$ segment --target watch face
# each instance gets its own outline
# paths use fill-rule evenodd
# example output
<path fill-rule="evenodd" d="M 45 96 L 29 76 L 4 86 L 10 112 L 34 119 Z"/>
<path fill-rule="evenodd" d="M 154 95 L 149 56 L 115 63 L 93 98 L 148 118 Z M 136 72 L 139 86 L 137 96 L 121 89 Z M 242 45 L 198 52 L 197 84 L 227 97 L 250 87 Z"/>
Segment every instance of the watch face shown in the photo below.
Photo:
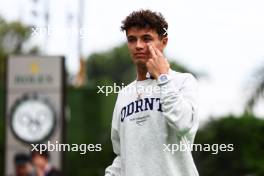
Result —
<path fill-rule="evenodd" d="M 160 78 L 161 81 L 164 82 L 162 81 L 167 81 L 168 79 L 167 75 L 162 75 Z"/>
<path fill-rule="evenodd" d="M 22 100 L 14 107 L 14 111 L 12 112 L 11 127 L 14 133 L 18 138 L 24 142 L 30 143 L 34 143 L 42 141 L 50 135 L 55 125 L 55 114 L 51 106 L 46 102 L 41 99 L 35 98 L 27 98 Z"/>

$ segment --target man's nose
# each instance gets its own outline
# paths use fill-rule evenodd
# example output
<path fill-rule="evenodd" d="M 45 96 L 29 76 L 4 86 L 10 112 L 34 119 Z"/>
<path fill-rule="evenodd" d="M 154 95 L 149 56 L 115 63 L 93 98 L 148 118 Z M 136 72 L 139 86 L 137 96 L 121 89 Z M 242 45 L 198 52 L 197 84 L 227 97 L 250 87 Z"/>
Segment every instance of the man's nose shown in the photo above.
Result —
<path fill-rule="evenodd" d="M 143 49 L 144 48 L 144 44 L 141 40 L 137 40 L 136 45 L 136 49 Z"/>

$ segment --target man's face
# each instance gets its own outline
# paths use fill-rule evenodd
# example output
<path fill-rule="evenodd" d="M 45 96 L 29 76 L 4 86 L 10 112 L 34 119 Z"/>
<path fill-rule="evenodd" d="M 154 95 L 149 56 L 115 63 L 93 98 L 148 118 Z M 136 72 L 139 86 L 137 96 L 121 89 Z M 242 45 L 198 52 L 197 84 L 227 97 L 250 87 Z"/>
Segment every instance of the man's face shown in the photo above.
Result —
<path fill-rule="evenodd" d="M 133 62 L 137 65 L 140 65 L 145 66 L 146 63 L 151 56 L 147 45 L 148 43 L 152 44 L 152 46 L 158 48 L 162 53 L 167 43 L 167 37 L 161 38 L 159 36 L 156 31 L 151 29 L 145 28 L 143 29 L 134 27 L 129 29 L 128 29 L 126 33 L 127 37 L 128 48 Z"/>
<path fill-rule="evenodd" d="M 44 157 L 38 154 L 35 154 L 33 158 L 32 157 L 32 162 L 34 165 L 34 166 L 43 170 L 44 170 L 45 167 L 48 162 L 48 160 Z"/>

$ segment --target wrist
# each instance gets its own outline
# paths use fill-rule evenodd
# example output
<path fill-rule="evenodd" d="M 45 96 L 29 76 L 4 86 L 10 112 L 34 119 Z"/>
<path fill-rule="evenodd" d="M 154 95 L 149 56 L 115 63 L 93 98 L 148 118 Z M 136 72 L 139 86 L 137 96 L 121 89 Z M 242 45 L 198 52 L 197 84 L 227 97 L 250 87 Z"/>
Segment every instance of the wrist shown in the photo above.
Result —
<path fill-rule="evenodd" d="M 164 74 L 168 75 L 168 71 L 162 71 L 160 72 L 159 72 L 154 75 L 153 75 L 156 80 L 158 80 L 159 76 L 164 75 Z"/>
<path fill-rule="evenodd" d="M 157 77 L 157 81 L 158 85 L 162 85 L 168 83 L 171 79 L 170 75 L 167 73 L 163 74 L 161 74 Z"/>

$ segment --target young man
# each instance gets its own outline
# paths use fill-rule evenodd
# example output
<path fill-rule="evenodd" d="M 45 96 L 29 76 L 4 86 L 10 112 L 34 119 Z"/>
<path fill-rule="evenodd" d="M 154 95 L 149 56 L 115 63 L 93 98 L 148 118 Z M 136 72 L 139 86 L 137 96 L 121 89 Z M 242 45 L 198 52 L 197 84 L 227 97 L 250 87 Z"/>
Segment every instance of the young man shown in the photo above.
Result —
<path fill-rule="evenodd" d="M 189 176 L 198 175 L 190 150 L 186 150 L 186 146 L 193 143 L 194 137 L 198 127 L 196 95 L 197 85 L 196 79 L 190 73 L 181 73 L 171 70 L 168 62 L 162 53 L 168 42 L 167 31 L 168 25 L 162 15 L 148 10 L 140 10 L 132 13 L 124 20 L 121 29 L 126 32 L 128 48 L 131 55 L 132 60 L 136 67 L 137 73 L 137 79 L 126 87 L 119 93 L 113 113 L 111 137 L 114 151 L 117 155 L 112 164 L 106 168 L 105 176 Z M 180 150 L 181 145 L 185 145 L 185 150 Z M 151 92 L 147 91 L 151 88 Z"/>

